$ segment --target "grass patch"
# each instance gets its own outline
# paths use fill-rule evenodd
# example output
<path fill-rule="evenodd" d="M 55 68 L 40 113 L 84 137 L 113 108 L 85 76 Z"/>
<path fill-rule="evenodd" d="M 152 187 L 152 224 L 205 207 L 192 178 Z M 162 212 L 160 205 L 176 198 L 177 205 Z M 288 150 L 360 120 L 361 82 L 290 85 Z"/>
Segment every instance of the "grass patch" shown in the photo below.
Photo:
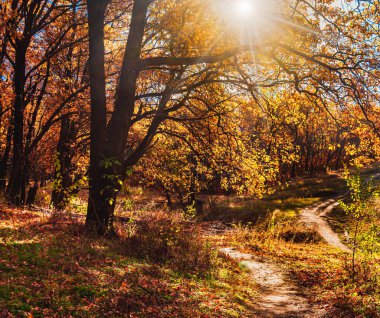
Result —
<path fill-rule="evenodd" d="M 325 198 L 336 196 L 344 192 L 347 188 L 344 179 L 335 174 L 325 176 L 295 180 L 278 188 L 273 194 L 267 196 L 262 199 L 258 199 L 247 197 L 235 197 L 209 198 L 207 204 L 207 215 L 203 218 L 207 221 L 212 221 L 216 220 L 228 223 L 234 223 L 238 222 L 267 225 L 270 219 L 275 211 L 280 211 L 282 221 L 291 221 L 298 217 L 299 211 L 306 207 L 316 203 Z"/>

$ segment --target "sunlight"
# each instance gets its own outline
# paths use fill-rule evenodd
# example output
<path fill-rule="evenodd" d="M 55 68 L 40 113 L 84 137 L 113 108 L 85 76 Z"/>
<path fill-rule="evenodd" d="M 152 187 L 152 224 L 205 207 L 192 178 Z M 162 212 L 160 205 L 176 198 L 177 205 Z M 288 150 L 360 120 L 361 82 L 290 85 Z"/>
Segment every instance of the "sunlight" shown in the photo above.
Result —
<path fill-rule="evenodd" d="M 251 0 L 238 0 L 234 5 L 234 7 L 236 15 L 240 17 L 245 19 L 251 17 L 255 14 L 255 5 L 253 1 Z"/>
<path fill-rule="evenodd" d="M 262 46 L 269 42 L 273 42 L 284 38 L 290 30 L 295 30 L 320 36 L 324 36 L 318 30 L 314 30 L 310 27 L 293 22 L 286 17 L 284 3 L 278 0 L 268 0 L 264 1 L 256 0 L 211 0 L 218 16 L 219 16 L 224 25 L 225 33 L 232 32 L 237 37 L 242 44 L 249 45 L 253 52 L 255 46 Z"/>
<path fill-rule="evenodd" d="M 250 45 L 251 43 L 256 44 L 264 39 L 266 39 L 268 34 L 272 35 L 276 33 L 273 29 L 278 22 L 269 18 L 269 16 L 275 15 L 279 7 L 279 6 L 276 0 L 268 0 L 264 2 L 257 0 L 214 0 L 214 4 L 217 10 L 217 13 L 223 22 L 227 30 L 231 31 L 237 35 L 240 41 Z"/>

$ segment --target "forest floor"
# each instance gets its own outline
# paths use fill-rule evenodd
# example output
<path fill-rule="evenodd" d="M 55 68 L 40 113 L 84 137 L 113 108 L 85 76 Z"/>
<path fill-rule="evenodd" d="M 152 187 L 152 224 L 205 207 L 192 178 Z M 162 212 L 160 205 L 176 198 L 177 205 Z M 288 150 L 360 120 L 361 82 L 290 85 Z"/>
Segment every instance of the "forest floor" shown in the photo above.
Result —
<path fill-rule="evenodd" d="M 135 242 L 128 239 L 122 228 L 127 225 L 118 224 L 119 239 L 114 240 L 90 237 L 83 231 L 83 219 L 63 216 L 51 216 L 37 211 L 19 210 L 2 207 L 0 215 L 0 317 L 187 317 L 251 317 L 250 311 L 258 296 L 258 291 L 254 282 L 249 279 L 249 275 L 232 262 L 214 253 L 209 246 L 195 246 L 182 241 L 181 251 L 170 250 L 166 258 L 156 259 L 153 253 L 149 255 L 140 254 L 138 250 L 133 250 Z M 146 249 L 158 248 L 157 253 L 164 254 L 168 252 L 168 242 L 156 241 L 157 227 L 148 231 L 144 228 Z M 153 223 L 166 227 L 168 223 L 158 221 Z M 191 258 L 198 256 L 197 261 Z M 169 222 L 169 226 L 177 225 Z"/>
<path fill-rule="evenodd" d="M 87 236 L 83 229 L 84 220 L 80 213 L 49 214 L 44 210 L 13 209 L 3 205 L 0 210 L 0 317 L 198 317 L 280 318 L 305 317 L 313 318 L 328 317 L 380 317 L 380 294 L 371 287 L 350 284 L 344 270 L 348 257 L 348 249 L 344 243 L 343 219 L 337 211 L 336 197 L 346 191 L 344 180 L 338 175 L 298 180 L 262 200 L 252 200 L 248 198 L 229 198 L 227 202 L 219 201 L 219 206 L 199 223 L 190 222 L 150 208 L 142 209 L 127 223 L 118 222 L 117 229 L 120 238 L 113 240 Z M 267 215 L 258 221 L 259 213 Z M 280 227 L 272 225 L 279 220 Z M 233 225 L 225 226 L 234 219 Z M 244 225 L 238 221 L 251 222 Z M 374 174 L 373 170 L 364 173 Z"/>

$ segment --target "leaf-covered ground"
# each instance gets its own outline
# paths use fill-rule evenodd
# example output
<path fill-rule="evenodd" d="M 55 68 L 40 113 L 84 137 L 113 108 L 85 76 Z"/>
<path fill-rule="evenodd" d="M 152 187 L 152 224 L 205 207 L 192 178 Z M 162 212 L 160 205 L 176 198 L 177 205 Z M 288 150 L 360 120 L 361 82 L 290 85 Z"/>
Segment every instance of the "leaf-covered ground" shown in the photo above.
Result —
<path fill-rule="evenodd" d="M 254 284 L 249 281 L 246 274 L 231 262 L 219 257 L 217 269 L 212 275 L 204 276 L 180 272 L 162 263 L 154 263 L 144 259 L 135 259 L 125 254 L 125 245 L 122 237 L 116 240 L 89 238 L 83 235 L 81 222 L 67 218 L 52 218 L 37 212 L 12 210 L 3 208 L 0 214 L 0 277 L 0 309 L 1 317 L 251 317 L 250 309 L 257 295 Z"/>

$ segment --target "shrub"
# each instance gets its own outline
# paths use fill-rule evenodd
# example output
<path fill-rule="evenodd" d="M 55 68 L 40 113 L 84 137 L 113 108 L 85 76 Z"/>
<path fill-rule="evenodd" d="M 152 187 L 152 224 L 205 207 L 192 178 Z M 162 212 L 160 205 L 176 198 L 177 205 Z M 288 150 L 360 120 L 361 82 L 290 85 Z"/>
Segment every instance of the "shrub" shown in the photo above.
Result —
<path fill-rule="evenodd" d="M 202 238 L 201 231 L 197 225 L 186 220 L 184 216 L 178 213 L 172 213 L 161 211 L 143 212 L 140 216 L 138 220 L 134 222 L 134 229 L 127 239 L 127 245 L 128 253 L 133 256 L 142 258 L 146 258 L 152 261 L 167 264 L 181 272 L 204 276 L 212 274 L 216 266 L 217 252 L 213 250 L 210 244 Z"/>
<path fill-rule="evenodd" d="M 350 266 L 345 265 L 345 269 L 347 269 L 351 278 L 355 281 L 357 274 L 360 274 L 360 268 L 368 268 L 364 271 L 370 270 L 369 266 L 373 260 L 377 257 L 380 252 L 380 240 L 378 236 L 380 229 L 378 222 L 379 215 L 378 211 L 374 207 L 374 198 L 378 196 L 377 190 L 372 181 L 372 179 L 364 181 L 358 173 L 353 175 L 347 174 L 346 178 L 350 191 L 348 204 L 340 200 L 340 204 L 347 216 L 347 229 L 350 239 L 350 243 L 352 251 L 350 262 Z"/>
<path fill-rule="evenodd" d="M 322 242 L 322 238 L 319 234 L 315 229 L 306 227 L 299 224 L 291 224 L 287 223 L 282 225 L 277 228 L 275 233 L 279 239 L 281 239 L 287 242 L 291 242 L 299 244 L 300 243 L 306 243 L 306 244 Z"/>
<path fill-rule="evenodd" d="M 346 214 L 346 229 L 349 235 L 352 252 L 343 264 L 343 276 L 340 283 L 340 288 L 336 290 L 337 296 L 336 306 L 348 315 L 364 317 L 380 317 L 380 276 L 379 255 L 380 251 L 379 224 L 379 214 L 378 210 L 375 206 L 375 199 L 378 195 L 377 190 L 372 179 L 363 180 L 358 173 L 353 175 L 347 174 L 346 179 L 350 190 L 347 202 L 340 201 L 341 206 Z"/>
<path fill-rule="evenodd" d="M 243 242 L 251 246 L 249 247 L 259 251 L 261 245 L 271 245 L 278 241 L 290 242 L 297 244 L 304 244 L 319 243 L 322 239 L 322 238 L 315 229 L 306 227 L 301 224 L 285 222 L 280 222 L 280 223 L 269 225 L 267 230 L 257 230 L 253 227 L 249 225 L 242 225 L 241 223 L 235 224 L 232 238 L 236 245 Z"/>

